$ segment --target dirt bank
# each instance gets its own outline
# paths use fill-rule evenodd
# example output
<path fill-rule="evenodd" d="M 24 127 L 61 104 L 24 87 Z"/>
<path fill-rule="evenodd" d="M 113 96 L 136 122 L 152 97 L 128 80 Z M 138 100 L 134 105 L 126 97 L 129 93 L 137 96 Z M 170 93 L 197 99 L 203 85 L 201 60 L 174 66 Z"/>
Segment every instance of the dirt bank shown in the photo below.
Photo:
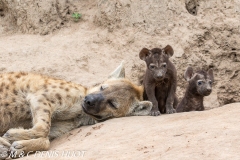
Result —
<path fill-rule="evenodd" d="M 68 1 L 57 1 L 53 0 L 43 1 L 17 1 L 11 2 L 3 0 L 0 4 L 0 30 L 1 36 L 0 38 L 1 72 L 18 70 L 38 72 L 56 76 L 81 83 L 86 86 L 90 86 L 103 80 L 107 75 L 106 73 L 115 67 L 120 61 L 125 60 L 129 78 L 137 82 L 137 78 L 140 72 L 145 69 L 145 64 L 138 57 L 139 51 L 144 47 L 162 47 L 168 44 L 172 45 L 175 51 L 174 57 L 172 59 L 178 70 L 178 94 L 181 98 L 186 84 L 182 76 L 185 68 L 189 65 L 206 69 L 213 68 L 216 79 L 214 86 L 214 92 L 205 101 L 206 108 L 213 108 L 221 105 L 239 101 L 239 92 L 240 87 L 239 82 L 240 78 L 238 74 L 240 66 L 239 60 L 240 42 L 239 36 L 240 30 L 240 2 L 236 0 L 228 1 L 188 1 L 166 1 L 125 1 L 121 0 L 111 1 L 107 1 L 99 0 L 98 2 L 91 0 L 80 2 L 72 0 Z M 74 12 L 78 12 L 83 15 L 81 20 L 77 24 L 72 20 L 71 15 Z"/>

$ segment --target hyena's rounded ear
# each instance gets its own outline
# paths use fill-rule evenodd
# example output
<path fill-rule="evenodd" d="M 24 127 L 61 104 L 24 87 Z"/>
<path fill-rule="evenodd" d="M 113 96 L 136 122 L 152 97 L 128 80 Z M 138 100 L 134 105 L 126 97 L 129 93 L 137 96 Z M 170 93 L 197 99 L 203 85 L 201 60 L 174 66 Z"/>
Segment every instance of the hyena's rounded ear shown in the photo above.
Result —
<path fill-rule="evenodd" d="M 169 45 L 168 45 L 163 49 L 165 54 L 169 57 L 173 56 L 174 52 L 173 48 Z"/>
<path fill-rule="evenodd" d="M 117 78 L 115 79 L 121 78 L 125 78 L 125 72 L 124 61 L 122 61 L 120 65 L 110 74 L 108 78 Z"/>
<path fill-rule="evenodd" d="M 145 61 L 147 56 L 150 55 L 150 51 L 146 48 L 144 48 L 140 51 L 139 56 L 140 59 Z"/>
<path fill-rule="evenodd" d="M 152 107 L 152 102 L 148 101 L 139 101 L 141 102 L 137 102 L 139 103 L 133 107 L 131 107 L 130 115 L 137 116 L 145 116 L 150 115 Z"/>
<path fill-rule="evenodd" d="M 191 67 L 187 67 L 186 72 L 185 70 L 184 76 L 185 80 L 189 81 L 193 76 L 194 74 L 193 68 Z"/>
<path fill-rule="evenodd" d="M 213 69 L 209 69 L 208 71 L 208 75 L 210 79 L 210 80 L 214 81 Z"/>

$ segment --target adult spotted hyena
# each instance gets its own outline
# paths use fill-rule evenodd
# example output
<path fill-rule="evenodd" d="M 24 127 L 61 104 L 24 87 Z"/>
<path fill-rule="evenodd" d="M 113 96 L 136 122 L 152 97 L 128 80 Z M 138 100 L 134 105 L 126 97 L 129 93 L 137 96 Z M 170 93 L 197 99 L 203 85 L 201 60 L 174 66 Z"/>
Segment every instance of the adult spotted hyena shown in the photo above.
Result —
<path fill-rule="evenodd" d="M 0 159 L 4 159 L 9 156 L 8 154 L 12 152 L 19 154 L 25 152 L 47 150 L 49 147 L 50 143 L 49 139 L 53 139 L 75 128 L 85 125 L 90 125 L 97 122 L 116 117 L 140 115 L 149 115 L 152 107 L 151 102 L 146 101 L 142 101 L 143 88 L 135 85 L 125 78 L 124 68 L 122 64 L 110 75 L 109 79 L 100 85 L 89 89 L 77 84 L 58 79 L 51 78 L 41 75 L 26 73 L 6 73 L 0 75 L 0 122 L 0 136 Z"/>

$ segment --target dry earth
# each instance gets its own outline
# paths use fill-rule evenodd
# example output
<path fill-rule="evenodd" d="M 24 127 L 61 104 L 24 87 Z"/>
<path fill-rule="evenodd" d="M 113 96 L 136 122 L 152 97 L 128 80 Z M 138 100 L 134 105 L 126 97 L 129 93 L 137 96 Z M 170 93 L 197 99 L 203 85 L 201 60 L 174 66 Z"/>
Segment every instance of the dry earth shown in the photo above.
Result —
<path fill-rule="evenodd" d="M 175 51 L 175 55 L 171 58 L 178 71 L 178 85 L 177 94 L 181 98 L 185 89 L 186 83 L 183 78 L 184 70 L 188 65 L 205 69 L 214 68 L 215 80 L 213 92 L 204 102 L 207 109 L 215 108 L 227 104 L 240 101 L 239 89 L 240 72 L 240 0 L 231 0 L 227 1 L 221 0 L 151 0 L 147 1 L 139 0 L 132 1 L 128 0 L 87 0 L 83 1 L 73 0 L 18 0 L 14 1 L 6 0 L 0 0 L 0 72 L 17 71 L 27 71 L 41 73 L 69 80 L 89 87 L 104 80 L 107 76 L 121 61 L 125 59 L 127 76 L 136 83 L 145 67 L 145 63 L 138 58 L 139 51 L 143 48 L 163 47 L 168 44 L 172 45 Z M 199 113 L 194 113 L 164 116 L 155 118 L 161 122 L 153 128 L 148 128 L 153 117 L 135 117 L 112 120 L 103 123 L 104 127 L 110 124 L 109 131 L 112 123 L 121 122 L 127 128 L 138 128 L 128 121 L 140 121 L 145 128 L 142 132 L 136 133 L 135 138 L 140 139 L 142 133 L 145 140 L 147 133 L 153 135 L 162 127 L 166 127 L 167 132 L 175 133 L 178 127 L 182 127 L 184 132 L 189 133 L 192 129 L 183 125 L 184 121 L 194 122 L 189 117 L 195 117 L 201 119 L 201 124 L 214 134 L 218 135 L 211 127 L 212 122 L 204 120 L 206 115 L 218 118 L 217 125 L 221 126 L 221 120 L 227 120 L 230 116 L 234 126 L 239 124 L 237 117 L 233 117 L 232 112 L 237 116 L 237 107 L 226 107 Z M 202 146 L 207 157 L 208 147 L 212 150 L 219 147 L 221 139 L 214 145 L 214 139 L 210 136 L 205 138 L 200 133 L 201 129 L 196 131 L 195 137 L 204 141 L 209 141 L 209 145 Z M 172 150 L 170 156 L 174 157 L 181 152 L 192 153 L 194 158 L 196 153 L 192 147 L 197 147 L 198 143 L 192 143 L 188 149 L 183 149 L 181 144 L 178 150 Z M 129 146 L 129 154 L 133 150 L 137 150 L 137 146 L 131 146 L 131 141 L 137 141 L 134 137 L 126 137 L 125 132 L 119 132 L 119 137 L 123 137 Z M 107 143 L 116 144 L 119 154 L 126 152 L 117 142 L 107 141 L 111 137 L 100 135 Z M 82 144 L 81 140 L 74 139 L 74 142 L 79 142 L 79 147 L 86 144 L 95 146 L 98 139 L 88 136 L 87 140 L 92 142 Z M 210 158 L 220 159 L 226 153 L 225 158 L 229 152 L 220 150 L 218 154 L 209 154 Z M 72 12 L 78 12 L 83 15 L 80 21 L 76 23 L 71 17 Z M 179 126 L 173 126 L 168 118 L 178 118 Z M 89 149 L 87 153 L 90 157 L 97 155 L 94 149 Z M 167 147 L 166 143 L 157 142 L 150 142 L 163 148 Z M 230 114 L 223 117 L 214 114 L 215 110 L 221 112 L 222 108 L 223 115 Z M 106 149 L 103 145 L 101 148 L 94 148 L 100 152 Z M 229 130 L 229 134 L 234 138 L 235 131 Z M 162 141 L 163 136 L 159 135 L 157 140 Z M 236 158 L 237 154 L 232 150 L 232 156 Z M 181 143 L 175 137 L 174 143 Z M 82 130 L 88 130 L 92 127 L 87 127 Z M 218 128 L 219 133 L 225 131 Z M 146 157 L 152 154 L 145 153 Z M 138 158 L 137 151 L 134 155 Z M 78 132 L 78 136 L 84 135 Z M 145 145 L 149 143 L 144 140 Z M 106 157 L 113 155 L 109 153 Z M 237 141 L 232 141 L 237 145 Z"/>
<path fill-rule="evenodd" d="M 238 160 L 240 157 L 240 138 L 239 134 L 240 130 L 240 103 L 236 103 L 227 105 L 226 106 L 202 112 L 179 113 L 171 115 L 165 115 L 158 117 L 130 117 L 114 119 L 91 126 L 84 127 L 76 129 L 52 142 L 50 153 L 59 152 L 59 156 L 54 156 L 48 159 L 54 160 L 65 159 L 87 159 L 91 160 L 100 159 L 117 159 L 156 160 L 160 159 L 167 160 L 171 160 L 175 159 L 182 160 L 190 159 L 195 160 L 210 160 L 214 159 L 219 160 L 234 159 Z M 70 154 L 68 158 L 61 155 L 67 150 L 72 151 L 86 151 L 83 157 L 79 154 L 76 153 L 76 158 Z M 23 158 L 31 160 L 35 158 L 40 159 L 47 159 L 46 153 L 38 154 Z"/>

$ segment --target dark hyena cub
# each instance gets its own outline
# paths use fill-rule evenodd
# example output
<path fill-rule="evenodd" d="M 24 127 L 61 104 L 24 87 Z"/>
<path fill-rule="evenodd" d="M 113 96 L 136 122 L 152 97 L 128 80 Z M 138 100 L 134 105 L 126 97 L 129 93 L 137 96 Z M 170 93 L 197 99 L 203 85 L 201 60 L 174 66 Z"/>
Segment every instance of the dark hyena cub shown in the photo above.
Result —
<path fill-rule="evenodd" d="M 153 103 L 153 107 L 151 113 L 151 115 L 156 116 L 160 115 L 160 113 L 166 113 L 170 114 L 176 112 L 175 108 L 176 108 L 178 101 L 178 100 L 175 93 L 176 92 L 177 82 L 177 72 L 175 67 L 171 62 L 169 59 L 174 53 L 173 48 L 169 45 L 166 46 L 166 47 L 162 49 L 158 48 L 154 48 L 151 50 L 144 48 L 140 51 L 139 55 L 140 59 L 144 60 L 146 63 L 147 67 L 146 72 L 144 76 L 143 82 L 144 88 L 144 98 L 145 100 L 149 100 Z"/>
<path fill-rule="evenodd" d="M 192 67 L 188 67 L 186 71 L 185 72 L 184 77 L 188 82 L 189 83 L 184 96 L 182 100 L 178 105 L 177 110 L 177 112 L 199 111 L 200 111 L 204 110 L 203 101 L 203 97 L 206 96 L 210 95 L 210 94 L 212 91 L 212 84 L 214 80 L 213 71 L 214 70 L 210 69 L 206 72 L 202 70 L 198 71 L 194 73 Z"/>

